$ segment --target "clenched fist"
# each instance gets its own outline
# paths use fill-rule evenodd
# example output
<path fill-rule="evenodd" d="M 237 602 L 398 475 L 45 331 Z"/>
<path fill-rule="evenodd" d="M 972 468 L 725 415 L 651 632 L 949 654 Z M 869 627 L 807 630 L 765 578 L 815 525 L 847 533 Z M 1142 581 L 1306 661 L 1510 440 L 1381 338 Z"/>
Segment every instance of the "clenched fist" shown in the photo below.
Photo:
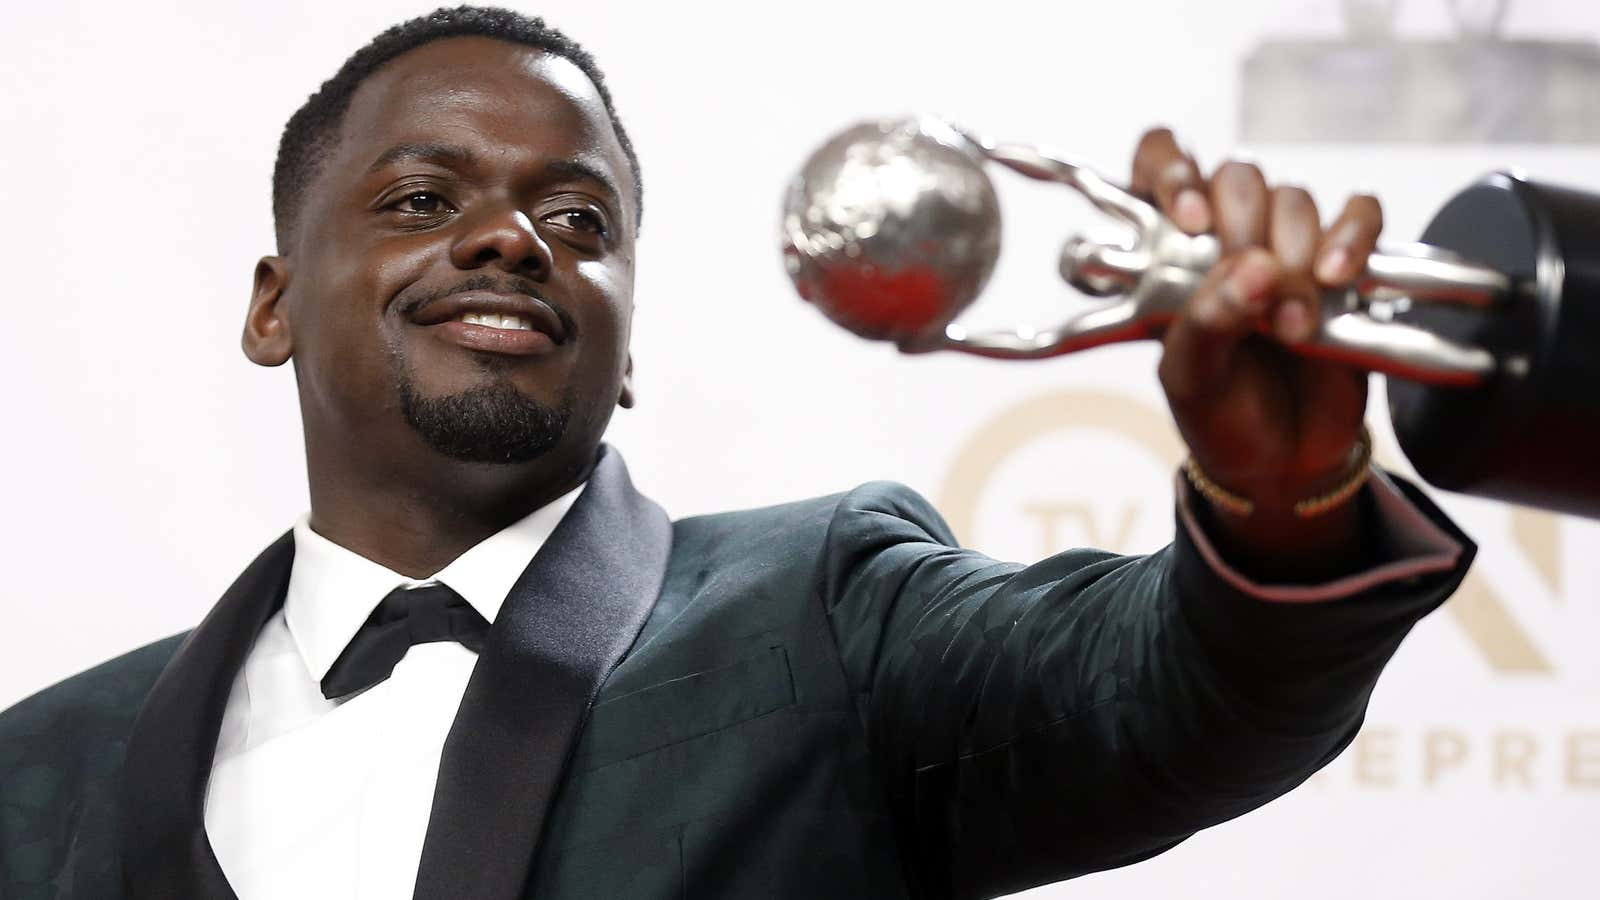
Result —
<path fill-rule="evenodd" d="M 1213 232 L 1221 242 L 1223 255 L 1165 333 L 1159 373 L 1173 416 L 1197 464 L 1219 486 L 1255 505 L 1248 517 L 1214 509 L 1211 516 L 1231 555 L 1263 576 L 1298 581 L 1330 574 L 1358 553 L 1360 520 L 1354 500 L 1307 519 L 1293 514 L 1294 503 L 1325 494 L 1351 478 L 1367 397 L 1367 372 L 1298 354 L 1288 347 L 1312 337 L 1320 325 L 1321 290 L 1347 285 L 1362 272 L 1382 227 L 1382 210 L 1373 196 L 1355 195 L 1325 229 L 1311 195 L 1296 186 L 1270 186 L 1257 166 L 1230 160 L 1207 178 L 1167 129 L 1157 128 L 1141 137 L 1133 163 L 1131 187 L 1189 234 Z"/>

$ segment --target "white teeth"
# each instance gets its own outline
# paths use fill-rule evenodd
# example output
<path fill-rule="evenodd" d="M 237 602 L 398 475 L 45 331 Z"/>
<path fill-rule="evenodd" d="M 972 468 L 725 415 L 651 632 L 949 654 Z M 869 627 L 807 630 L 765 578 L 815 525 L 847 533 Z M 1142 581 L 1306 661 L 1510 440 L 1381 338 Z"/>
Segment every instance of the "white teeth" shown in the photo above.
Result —
<path fill-rule="evenodd" d="M 463 323 L 508 330 L 533 330 L 531 322 L 517 315 L 502 315 L 490 313 L 465 312 L 459 318 Z"/>

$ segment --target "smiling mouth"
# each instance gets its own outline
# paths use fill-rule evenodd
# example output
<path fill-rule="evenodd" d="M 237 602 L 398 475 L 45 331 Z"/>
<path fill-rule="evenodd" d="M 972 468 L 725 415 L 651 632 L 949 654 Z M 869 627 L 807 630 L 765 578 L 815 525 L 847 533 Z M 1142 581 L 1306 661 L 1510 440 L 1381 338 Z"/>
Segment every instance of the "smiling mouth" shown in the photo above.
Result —
<path fill-rule="evenodd" d="M 490 290 L 470 290 L 447 295 L 425 303 L 411 312 L 410 320 L 430 334 L 446 342 L 472 351 L 511 356 L 546 356 L 554 353 L 572 339 L 567 322 L 551 305 L 536 297 L 521 293 L 500 293 Z"/>
<path fill-rule="evenodd" d="M 459 315 L 453 320 L 469 325 L 475 325 L 502 330 L 521 331 L 534 331 L 535 327 L 531 320 L 515 314 L 506 314 L 484 313 L 469 311 Z"/>

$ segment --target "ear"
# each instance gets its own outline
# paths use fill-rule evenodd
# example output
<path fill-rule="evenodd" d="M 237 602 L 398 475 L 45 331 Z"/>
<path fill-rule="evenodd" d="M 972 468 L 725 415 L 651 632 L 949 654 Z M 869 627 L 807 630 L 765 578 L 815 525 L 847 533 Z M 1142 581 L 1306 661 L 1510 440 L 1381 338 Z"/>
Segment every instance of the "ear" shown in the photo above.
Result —
<path fill-rule="evenodd" d="M 291 358 L 293 347 L 285 306 L 281 302 L 289 282 L 289 262 L 284 256 L 262 257 L 255 268 L 252 294 L 245 321 L 241 342 L 245 355 L 254 363 L 264 366 L 280 366 Z"/>
<path fill-rule="evenodd" d="M 635 404 L 635 397 L 633 385 L 633 359 L 629 352 L 618 403 L 623 408 L 632 408 Z"/>

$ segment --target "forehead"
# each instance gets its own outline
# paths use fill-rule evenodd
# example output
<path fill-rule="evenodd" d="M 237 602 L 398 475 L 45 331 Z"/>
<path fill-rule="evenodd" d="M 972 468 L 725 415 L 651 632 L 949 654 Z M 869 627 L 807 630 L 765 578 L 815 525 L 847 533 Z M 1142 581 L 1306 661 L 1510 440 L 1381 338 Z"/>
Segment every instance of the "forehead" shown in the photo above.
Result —
<path fill-rule="evenodd" d="M 432 42 L 393 59 L 357 88 L 344 119 L 333 167 L 358 173 L 387 148 L 403 143 L 450 142 L 507 162 L 531 164 L 557 158 L 582 158 L 606 168 L 621 183 L 628 183 L 627 163 L 597 89 L 581 69 L 567 59 L 531 47 L 483 37 L 459 37 Z"/>

